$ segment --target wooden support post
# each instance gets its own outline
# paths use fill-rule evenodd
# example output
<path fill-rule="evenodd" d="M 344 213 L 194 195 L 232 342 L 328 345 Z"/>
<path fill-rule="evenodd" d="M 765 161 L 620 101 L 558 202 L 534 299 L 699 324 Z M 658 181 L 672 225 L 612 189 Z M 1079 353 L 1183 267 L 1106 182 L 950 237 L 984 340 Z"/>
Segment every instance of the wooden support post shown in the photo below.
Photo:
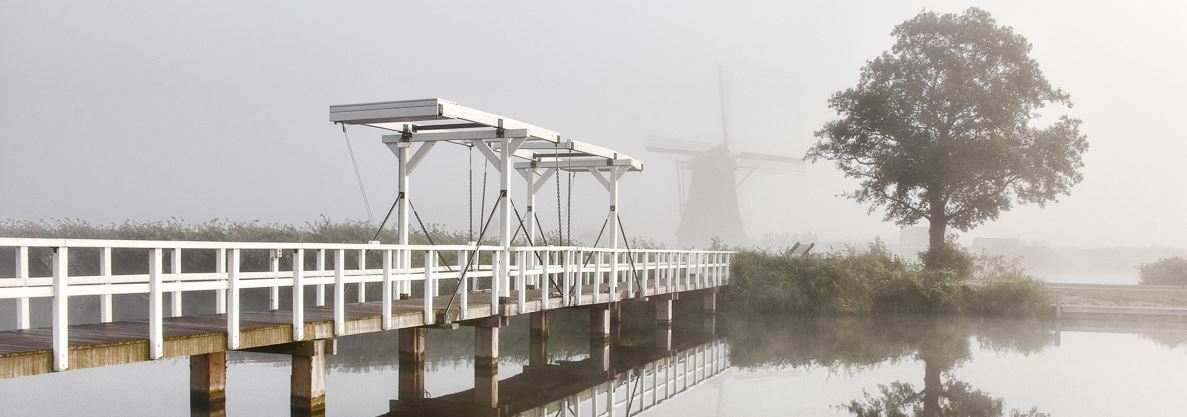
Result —
<path fill-rule="evenodd" d="M 398 330 L 399 340 L 399 362 L 398 399 L 403 402 L 417 402 L 424 398 L 425 367 L 424 354 L 426 328 L 405 328 Z"/>
<path fill-rule="evenodd" d="M 225 415 L 226 354 L 225 351 L 205 354 L 189 356 L 190 366 L 190 403 L 191 415 L 199 415 L 208 416 Z"/>
<path fill-rule="evenodd" d="M 529 346 L 529 366 L 534 367 L 548 364 L 548 340 L 549 332 L 548 315 L 547 311 L 538 311 L 529 314 L 530 329 Z"/>
<path fill-rule="evenodd" d="M 481 320 L 475 328 L 474 383 L 475 405 L 482 408 L 498 408 L 498 364 L 499 320 Z"/>
<path fill-rule="evenodd" d="M 325 408 L 325 356 L 331 348 L 329 344 L 333 341 L 321 340 L 303 341 L 294 345 L 302 345 L 300 349 L 295 349 L 292 355 L 292 362 L 290 400 L 290 409 L 293 415 L 323 415 Z"/>

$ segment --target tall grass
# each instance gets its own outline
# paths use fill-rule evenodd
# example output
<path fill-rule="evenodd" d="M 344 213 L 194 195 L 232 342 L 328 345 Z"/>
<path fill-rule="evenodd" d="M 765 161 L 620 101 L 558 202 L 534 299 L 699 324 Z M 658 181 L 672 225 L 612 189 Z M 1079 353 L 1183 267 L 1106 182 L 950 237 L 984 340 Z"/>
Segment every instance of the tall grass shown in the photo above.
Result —
<path fill-rule="evenodd" d="M 878 241 L 863 250 L 852 249 L 820 256 L 790 256 L 757 250 L 743 250 L 733 259 L 731 284 L 723 290 L 723 308 L 735 311 L 841 315 L 887 313 L 937 314 L 965 313 L 986 315 L 1033 316 L 1046 314 L 1050 309 L 1050 296 L 1045 284 L 1017 271 L 994 264 L 1001 261 L 990 258 L 978 258 L 974 268 L 946 269 L 926 269 L 921 262 L 907 260 L 891 253 Z M 979 275 L 977 283 L 970 280 L 974 269 Z"/>

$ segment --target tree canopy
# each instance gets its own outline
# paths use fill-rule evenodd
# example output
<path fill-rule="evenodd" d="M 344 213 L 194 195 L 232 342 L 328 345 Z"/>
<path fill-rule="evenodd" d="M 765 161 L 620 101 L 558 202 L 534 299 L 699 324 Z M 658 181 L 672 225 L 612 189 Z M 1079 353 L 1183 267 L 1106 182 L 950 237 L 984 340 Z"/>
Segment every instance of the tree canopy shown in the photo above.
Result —
<path fill-rule="evenodd" d="M 972 7 L 961 14 L 940 14 L 925 11 L 893 28 L 894 46 L 864 65 L 857 86 L 834 93 L 828 104 L 840 117 L 825 124 L 816 134 L 819 139 L 807 152 L 807 160 L 831 159 L 846 176 L 860 179 L 860 186 L 846 195 L 875 209 L 885 208 L 885 220 L 908 226 L 925 219 L 930 222 L 930 243 L 933 250 L 944 245 L 947 227 L 966 231 L 996 217 L 1016 204 L 1034 203 L 1041 206 L 1067 193 L 1081 180 L 1082 156 L 1089 144 L 1079 129 L 1081 120 L 1064 115 L 1046 126 L 1035 126 L 1045 105 L 1072 106 L 1069 95 L 1051 86 L 1030 54 L 1031 44 L 1010 27 L 998 25 L 988 12 Z"/>

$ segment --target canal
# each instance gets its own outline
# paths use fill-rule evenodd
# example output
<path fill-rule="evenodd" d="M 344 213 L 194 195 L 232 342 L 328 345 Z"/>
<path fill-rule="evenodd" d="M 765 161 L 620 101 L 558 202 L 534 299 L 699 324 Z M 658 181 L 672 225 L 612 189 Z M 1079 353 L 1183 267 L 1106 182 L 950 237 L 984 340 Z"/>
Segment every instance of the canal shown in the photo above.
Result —
<path fill-rule="evenodd" d="M 656 343 L 665 334 L 652 327 L 631 328 L 626 319 L 612 342 L 608 372 L 592 372 L 586 313 L 579 311 L 556 312 L 548 342 L 549 371 L 529 369 L 529 336 L 527 320 L 512 320 L 500 339 L 499 396 L 503 412 L 521 415 L 589 415 L 606 411 L 608 381 L 614 381 L 614 415 L 681 416 L 752 416 L 775 415 L 846 416 L 1183 416 L 1187 410 L 1187 325 L 1102 322 L 1070 322 L 911 317 L 868 319 L 718 316 L 715 320 L 693 314 L 680 315 L 673 326 L 670 343 Z M 400 398 L 396 332 L 341 337 L 336 354 L 327 358 L 327 416 L 495 414 L 490 410 L 468 409 L 466 391 L 474 389 L 473 328 L 435 330 L 428 332 L 423 398 Z M 5 416 L 71 415 L 160 416 L 189 414 L 189 360 L 182 358 L 19 378 L 0 381 Z M 234 416 L 289 416 L 289 358 L 277 354 L 233 352 L 229 356 L 225 413 Z M 723 360 L 709 365 L 715 354 Z"/>

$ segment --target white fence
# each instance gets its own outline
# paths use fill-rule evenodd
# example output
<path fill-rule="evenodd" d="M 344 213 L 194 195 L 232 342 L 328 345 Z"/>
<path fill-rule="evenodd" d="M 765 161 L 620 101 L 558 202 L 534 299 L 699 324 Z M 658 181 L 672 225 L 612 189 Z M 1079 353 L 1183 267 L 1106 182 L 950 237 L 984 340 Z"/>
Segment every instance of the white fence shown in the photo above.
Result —
<path fill-rule="evenodd" d="M 346 285 L 357 284 L 357 302 L 367 301 L 365 283 L 382 283 L 382 329 L 392 329 L 392 300 L 400 295 L 411 296 L 413 281 L 421 281 L 425 324 L 435 323 L 434 309 L 446 308 L 446 304 L 436 300 L 442 279 L 459 283 L 453 307 L 460 309 L 458 319 L 466 319 L 469 293 L 490 291 L 490 312 L 500 314 L 500 297 L 510 297 L 515 288 L 519 306 L 523 306 L 530 291 L 538 291 L 545 307 L 558 289 L 563 307 L 580 304 L 584 290 L 592 290 L 592 303 L 618 301 L 623 285 L 631 298 L 720 286 L 728 282 L 731 252 L 717 251 L 633 250 L 575 247 L 516 247 L 505 250 L 499 246 L 219 242 L 0 238 L 0 247 L 15 250 L 15 277 L 0 279 L 0 299 L 17 299 L 17 328 L 26 329 L 31 324 L 29 298 L 52 298 L 54 370 L 68 368 L 68 299 L 73 296 L 100 296 L 101 304 L 98 322 L 111 322 L 113 294 L 148 294 L 149 355 L 153 360 L 163 357 L 163 301 L 166 294 L 170 295 L 170 316 L 182 316 L 183 293 L 197 291 L 215 291 L 215 312 L 227 315 L 228 350 L 240 348 L 240 291 L 252 288 L 270 288 L 269 307 L 279 310 L 280 288 L 289 288 L 292 300 L 293 341 L 304 340 L 304 293 L 312 287 L 316 306 L 324 306 L 328 285 L 332 296 L 335 335 L 345 335 Z M 141 251 L 148 273 L 113 274 L 112 254 L 116 249 Z M 86 265 L 99 274 L 70 275 L 71 250 L 97 252 L 97 265 Z M 53 251 L 49 276 L 30 277 L 30 248 Z M 198 254 L 213 261 L 212 272 L 185 272 L 186 258 Z M 267 271 L 245 271 L 242 259 L 247 253 L 268 260 Z M 379 257 L 378 268 L 367 265 L 369 256 Z M 355 265 L 346 265 L 349 252 L 355 253 Z M 442 259 L 452 257 L 452 265 L 442 265 Z"/>

